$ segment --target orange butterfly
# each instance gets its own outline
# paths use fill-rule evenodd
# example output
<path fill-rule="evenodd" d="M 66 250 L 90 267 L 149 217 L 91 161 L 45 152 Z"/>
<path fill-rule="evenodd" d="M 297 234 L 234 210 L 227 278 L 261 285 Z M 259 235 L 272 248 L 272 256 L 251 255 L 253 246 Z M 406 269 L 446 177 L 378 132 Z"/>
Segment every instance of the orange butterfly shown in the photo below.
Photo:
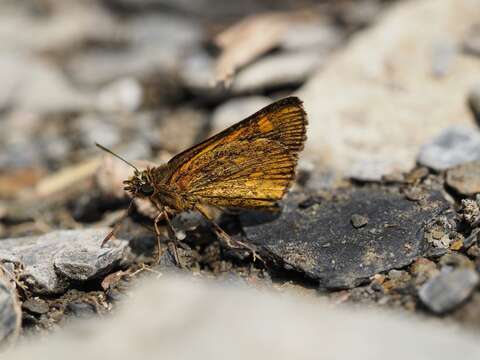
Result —
<path fill-rule="evenodd" d="M 303 148 L 306 137 L 307 118 L 301 102 L 297 97 L 287 97 L 269 105 L 247 118 L 199 144 L 194 146 L 175 156 L 166 164 L 141 171 L 128 162 L 104 147 L 97 144 L 102 149 L 120 158 L 135 169 L 133 176 L 124 182 L 126 191 L 133 197 L 148 198 L 159 212 L 154 222 L 158 242 L 160 233 L 158 225 L 162 218 L 166 220 L 170 230 L 170 236 L 174 235 L 170 221 L 170 217 L 183 211 L 196 210 L 211 222 L 218 236 L 232 247 L 245 247 L 255 252 L 251 246 L 232 239 L 215 223 L 205 210 L 206 205 L 229 208 L 242 208 L 271 210 L 277 208 L 276 202 L 282 198 L 294 180 L 298 154 Z"/>

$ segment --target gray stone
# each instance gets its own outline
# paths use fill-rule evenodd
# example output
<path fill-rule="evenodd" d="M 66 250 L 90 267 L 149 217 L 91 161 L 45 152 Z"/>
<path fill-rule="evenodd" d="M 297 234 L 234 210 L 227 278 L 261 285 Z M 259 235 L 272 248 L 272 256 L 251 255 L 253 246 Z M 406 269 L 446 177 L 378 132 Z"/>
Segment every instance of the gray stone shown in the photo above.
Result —
<path fill-rule="evenodd" d="M 439 136 L 432 141 L 421 148 L 418 158 L 419 163 L 435 170 L 440 171 L 475 160 L 480 160 L 480 132 L 472 128 L 461 126 L 452 126 L 441 132 Z"/>
<path fill-rule="evenodd" d="M 442 314 L 454 309 L 466 300 L 471 294 L 479 282 L 479 275 L 475 270 L 467 269 L 459 269 L 448 272 L 443 272 L 431 279 L 420 288 L 419 292 L 419 296 L 422 302 L 432 311 L 438 314 Z"/>
<path fill-rule="evenodd" d="M 36 53 L 48 53 L 73 48 L 89 42 L 101 43 L 118 41 L 120 33 L 120 28 L 113 14 L 99 3 L 91 1 L 79 2 L 63 2 L 52 5 L 44 3 L 40 4 L 14 4 L 14 6 L 2 6 L 0 13 L 0 41 L 2 48 L 11 51 L 18 51 Z M 2 5 L 7 3 L 2 1 Z"/>
<path fill-rule="evenodd" d="M 86 113 L 75 120 L 74 128 L 77 132 L 77 141 L 81 142 L 86 147 L 92 147 L 97 142 L 108 148 L 110 148 L 118 144 L 121 139 L 121 130 L 118 124 L 117 116 L 111 115 L 107 115 L 99 113 Z"/>
<path fill-rule="evenodd" d="M 101 89 L 97 97 L 96 106 L 100 111 L 113 112 L 134 112 L 139 108 L 142 103 L 143 95 L 143 90 L 139 82 L 134 78 L 128 77 L 126 78 L 122 78 L 107 85 Z"/>
<path fill-rule="evenodd" d="M 395 168 L 390 158 L 384 160 L 378 159 L 374 156 L 359 160 L 351 165 L 347 170 L 345 176 L 355 180 L 368 182 L 369 181 L 380 181 L 384 175 L 393 173 Z"/>
<path fill-rule="evenodd" d="M 73 86 L 59 69 L 51 63 L 45 61 L 35 60 L 28 56 L 5 52 L 0 54 L 0 83 L 2 83 L 0 90 L 0 109 L 10 106 L 14 106 L 18 110 L 22 110 L 36 112 L 55 112 L 79 110 L 91 106 L 93 98 L 93 94 L 89 92 L 81 91 Z"/>
<path fill-rule="evenodd" d="M 204 92 L 210 93 L 215 92 L 214 84 L 215 80 L 214 62 L 211 56 L 206 51 L 199 51 L 189 55 L 187 55 L 180 65 L 179 74 L 180 79 L 185 86 L 200 96 L 205 96 Z"/>
<path fill-rule="evenodd" d="M 46 301 L 43 300 L 38 298 L 29 298 L 23 302 L 21 307 L 31 313 L 40 315 L 43 314 L 47 313 L 49 310 L 49 306 Z"/>
<path fill-rule="evenodd" d="M 97 313 L 94 305 L 89 303 L 81 302 L 73 302 L 68 304 L 65 310 L 66 314 L 72 315 L 78 318 L 89 318 L 93 316 Z"/>
<path fill-rule="evenodd" d="M 109 268 L 122 259 L 126 246 L 126 242 L 120 241 L 110 241 L 107 247 L 100 249 L 100 244 L 110 229 L 101 228 L 97 229 L 71 230 L 54 231 L 41 236 L 5 239 L 0 241 L 0 260 L 17 263 L 22 267 L 21 277 L 34 294 L 54 294 L 66 291 L 71 280 L 88 280 L 102 274 Z"/>
<path fill-rule="evenodd" d="M 84 85 L 101 86 L 121 78 L 128 77 L 142 78 L 154 74 L 169 74 L 178 71 L 181 58 L 186 51 L 196 47 L 203 36 L 203 32 L 200 26 L 194 22 L 177 16 L 159 14 L 155 15 L 137 17 L 125 23 L 124 28 L 124 33 L 129 46 L 121 49 L 94 49 L 90 51 L 85 51 L 72 58 L 67 65 L 68 72 L 76 82 Z"/>
<path fill-rule="evenodd" d="M 131 76 L 139 78 L 149 72 L 159 70 L 171 65 L 169 60 L 166 65 L 162 63 L 162 58 L 152 59 L 151 56 L 145 57 L 143 53 L 137 50 L 128 50 L 94 49 L 95 50 L 85 51 L 72 58 L 67 65 L 67 72 L 72 78 L 74 82 L 86 86 L 93 86 L 98 87 L 103 86 L 125 76 Z"/>
<path fill-rule="evenodd" d="M 162 50 L 172 59 L 179 59 L 182 54 L 182 52 L 194 46 L 198 45 L 203 38 L 203 28 L 195 19 L 183 17 L 175 14 L 150 13 L 132 17 L 125 24 L 127 36 L 132 46 Z"/>
<path fill-rule="evenodd" d="M 120 247 L 114 248 L 100 248 L 97 243 L 81 243 L 74 247 L 68 247 L 57 252 L 53 260 L 55 269 L 58 274 L 70 280 L 85 281 L 92 280 L 108 273 L 122 258 L 124 248 Z"/>
<path fill-rule="evenodd" d="M 424 224 L 436 216 L 446 203 L 439 193 L 430 193 L 428 199 L 428 206 L 422 206 L 416 202 L 408 201 L 402 194 L 382 189 L 365 189 L 339 192 L 331 200 L 325 199 L 306 208 L 300 208 L 295 200 L 290 198 L 286 201 L 281 214 L 269 215 L 253 212 L 241 214 L 240 219 L 247 238 L 263 252 L 278 260 L 285 267 L 295 269 L 319 281 L 320 286 L 330 289 L 354 287 L 376 273 L 402 267 L 410 263 L 426 251 L 427 242 L 423 235 Z M 368 224 L 359 229 L 352 227 L 351 220 L 353 214 L 362 214 L 369 219 Z"/>
<path fill-rule="evenodd" d="M 312 72 L 320 67 L 326 60 L 326 56 L 314 51 L 306 51 L 300 52 L 296 52 L 275 54 L 262 58 L 239 72 L 235 77 L 232 87 L 233 92 L 244 93 L 264 90 L 284 86 L 301 84 Z"/>
<path fill-rule="evenodd" d="M 12 341 L 18 334 L 20 330 L 21 320 L 21 314 L 19 302 L 15 291 L 9 283 L 7 278 L 2 274 L 0 269 L 0 344 L 6 341 Z"/>

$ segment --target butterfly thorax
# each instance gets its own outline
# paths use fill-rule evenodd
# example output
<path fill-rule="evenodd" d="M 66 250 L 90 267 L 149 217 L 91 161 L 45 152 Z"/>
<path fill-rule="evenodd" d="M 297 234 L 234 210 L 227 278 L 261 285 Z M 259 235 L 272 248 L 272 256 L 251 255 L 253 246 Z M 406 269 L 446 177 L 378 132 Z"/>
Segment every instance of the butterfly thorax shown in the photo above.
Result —
<path fill-rule="evenodd" d="M 167 207 L 177 211 L 184 211 L 193 209 L 195 202 L 193 198 L 182 192 L 174 185 L 168 184 L 168 168 L 165 164 L 158 167 L 148 168 L 142 171 L 135 171 L 133 176 L 124 182 L 125 185 L 124 190 L 128 192 L 132 197 L 143 198 L 147 198 L 158 208 L 163 208 Z"/>

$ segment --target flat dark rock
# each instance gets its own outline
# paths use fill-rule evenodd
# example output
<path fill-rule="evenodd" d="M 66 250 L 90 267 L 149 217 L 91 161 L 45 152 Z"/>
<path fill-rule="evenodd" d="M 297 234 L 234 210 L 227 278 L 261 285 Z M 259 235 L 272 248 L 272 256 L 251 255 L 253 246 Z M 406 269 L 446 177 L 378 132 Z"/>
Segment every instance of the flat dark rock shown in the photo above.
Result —
<path fill-rule="evenodd" d="M 251 212 L 241 214 L 240 219 L 248 240 L 282 263 L 287 268 L 293 268 L 319 281 L 320 287 L 330 289 L 350 288 L 356 286 L 374 274 L 410 264 L 415 258 L 424 254 L 428 247 L 423 235 L 424 225 L 449 206 L 438 192 L 427 194 L 423 202 L 411 201 L 397 191 L 378 188 L 340 192 L 331 200 L 325 200 L 306 208 L 301 208 L 293 197 L 287 198 L 280 215 Z M 350 220 L 354 214 L 363 214 L 369 222 L 360 228 L 355 228 Z"/>

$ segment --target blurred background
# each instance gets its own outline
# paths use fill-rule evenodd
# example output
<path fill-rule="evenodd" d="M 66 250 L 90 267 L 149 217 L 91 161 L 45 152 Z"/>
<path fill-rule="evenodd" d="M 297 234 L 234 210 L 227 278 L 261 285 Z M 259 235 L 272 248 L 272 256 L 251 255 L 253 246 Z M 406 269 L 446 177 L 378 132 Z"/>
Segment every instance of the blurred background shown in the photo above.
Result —
<path fill-rule="evenodd" d="M 243 1 L 197 0 L 1 0 L 0 5 L 0 238 L 45 234 L 56 229 L 84 229 L 93 226 L 110 226 L 118 221 L 126 204 L 121 182 L 132 172 L 94 146 L 96 141 L 132 161 L 147 160 L 161 164 L 180 151 L 233 124 L 278 99 L 294 94 L 302 99 L 309 118 L 308 141 L 300 159 L 297 189 L 311 195 L 348 184 L 354 187 L 374 182 L 394 183 L 414 169 L 421 169 L 417 177 L 437 176 L 443 180 L 445 170 L 480 159 L 480 0 L 249 0 Z M 473 202 L 480 189 L 480 165 L 446 177 L 455 196 L 444 196 L 454 206 L 467 197 Z M 460 247 L 471 275 L 453 307 L 460 305 L 478 284 L 479 246 L 467 255 L 467 246 Z M 478 290 L 469 308 L 457 315 L 457 320 L 478 327 L 480 297 Z M 417 293 L 414 289 L 407 302 L 400 294 L 396 306 L 415 310 Z M 335 300 L 350 296 L 361 302 L 370 295 L 341 292 L 335 294 Z M 42 316 L 22 309 L 36 327 Z M 51 297 L 48 319 L 40 327 L 48 328 L 53 322 Z M 428 260 L 428 271 L 437 276 L 436 264 Z M 399 287 L 405 274 L 390 275 Z M 479 224 L 470 220 L 465 237 Z M 298 292 L 309 292 L 310 283 Z M 443 249 L 451 247 L 452 237 Z"/>
<path fill-rule="evenodd" d="M 345 176 L 362 180 L 377 180 L 386 175 L 413 169 L 422 146 L 450 125 L 475 125 L 468 103 L 478 113 L 479 27 L 477 2 L 473 0 L 451 1 L 388 1 L 372 0 L 350 1 L 260 1 L 228 2 L 219 1 L 111 0 L 57 1 L 53 0 L 5 1 L 0 4 L 0 200 L 14 200 L 24 189 L 35 187 L 45 175 L 98 156 L 94 141 L 113 148 L 129 159 L 150 159 L 161 161 L 252 113 L 276 99 L 295 93 L 303 99 L 310 121 L 307 149 L 302 156 L 301 169 L 316 172 L 314 188 L 331 185 L 332 179 Z M 78 181 L 92 174 L 93 165 L 79 172 Z"/>
<path fill-rule="evenodd" d="M 70 166 L 90 160 L 100 154 L 93 142 L 98 142 L 119 152 L 128 159 L 148 159 L 161 161 L 251 114 L 274 100 L 301 90 L 306 83 L 324 83 L 314 76 L 337 62 L 332 56 L 347 46 L 355 35 L 381 19 L 381 14 L 395 2 L 389 1 L 254 1 L 228 2 L 212 0 L 186 1 L 99 0 L 65 1 L 46 0 L 18 1 L 4 0 L 0 5 L 0 200 L 7 201 L 18 199 L 24 190 L 33 188 L 48 175 Z M 306 110 L 311 116 L 312 128 L 309 133 L 312 150 L 307 158 L 318 164 L 332 159 L 331 141 L 341 141 L 343 128 L 332 129 L 331 121 L 314 115 L 321 103 L 331 104 L 350 90 L 349 77 L 343 72 L 344 82 L 333 87 L 327 84 L 329 93 L 326 97 L 315 90 L 305 92 Z M 94 165 L 86 168 L 72 183 L 80 181 L 93 173 Z M 56 191 L 48 190 L 42 195 L 50 195 Z"/>

